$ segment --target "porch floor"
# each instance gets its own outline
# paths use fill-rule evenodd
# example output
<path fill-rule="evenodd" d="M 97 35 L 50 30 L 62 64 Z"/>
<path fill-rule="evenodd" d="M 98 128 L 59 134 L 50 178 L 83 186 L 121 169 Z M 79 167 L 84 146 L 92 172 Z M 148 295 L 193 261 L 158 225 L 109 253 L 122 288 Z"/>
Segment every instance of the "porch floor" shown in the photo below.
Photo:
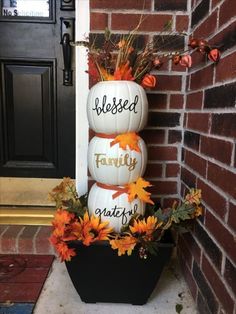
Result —
<path fill-rule="evenodd" d="M 64 263 L 61 263 L 57 260 L 55 260 L 50 274 L 45 284 L 39 299 L 34 310 L 34 314 L 40 314 L 44 313 L 51 314 L 102 314 L 126 314 L 130 313 L 139 314 L 169 314 L 178 313 L 176 310 L 176 305 L 180 304 L 184 307 L 180 314 L 198 314 L 195 305 L 177 265 L 177 261 L 173 259 L 170 264 L 164 271 L 156 288 L 146 305 L 138 306 L 123 304 L 102 303 L 90 304 L 83 303 L 73 286 L 71 282 Z"/>

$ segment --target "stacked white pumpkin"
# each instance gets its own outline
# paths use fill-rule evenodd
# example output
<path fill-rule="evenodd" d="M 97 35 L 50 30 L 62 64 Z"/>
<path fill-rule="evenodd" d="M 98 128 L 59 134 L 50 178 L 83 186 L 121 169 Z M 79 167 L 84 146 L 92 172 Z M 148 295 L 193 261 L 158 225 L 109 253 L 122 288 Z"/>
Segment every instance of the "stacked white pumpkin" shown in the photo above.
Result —
<path fill-rule="evenodd" d="M 125 150 L 119 147 L 119 144 L 111 145 L 117 135 L 130 132 L 138 132 L 143 129 L 147 121 L 148 105 L 146 94 L 143 88 L 135 82 L 129 81 L 104 81 L 96 84 L 91 89 L 88 96 L 87 107 L 87 112 L 90 128 L 95 131 L 95 135 L 90 142 L 88 152 L 88 160 L 89 170 L 92 177 L 96 182 L 91 188 L 88 199 L 88 208 L 90 213 L 100 217 L 102 221 L 108 221 L 110 226 L 113 227 L 114 231 L 119 232 L 124 225 L 128 223 L 132 216 L 136 213 L 144 214 L 145 208 L 145 203 L 138 198 L 129 203 L 127 193 L 123 192 L 126 185 L 135 181 L 142 176 L 145 170 L 147 161 L 147 155 L 146 146 L 143 140 L 139 138 L 138 144 L 140 151 L 131 150 L 128 146 Z"/>

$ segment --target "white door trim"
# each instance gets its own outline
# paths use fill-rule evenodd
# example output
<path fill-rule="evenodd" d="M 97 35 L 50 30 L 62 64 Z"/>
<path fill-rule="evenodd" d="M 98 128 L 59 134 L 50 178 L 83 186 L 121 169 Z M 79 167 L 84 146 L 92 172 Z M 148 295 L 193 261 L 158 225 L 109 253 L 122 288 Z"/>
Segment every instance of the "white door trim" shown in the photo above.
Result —
<path fill-rule="evenodd" d="M 75 58 L 76 70 L 75 72 L 76 76 L 76 181 L 77 189 L 80 196 L 86 193 L 88 189 L 88 177 L 87 170 L 88 166 L 87 161 L 87 153 L 89 137 L 89 130 L 87 118 L 86 107 L 86 102 L 89 89 L 89 81 L 88 74 L 85 72 L 87 68 L 87 57 L 86 48 L 82 46 L 76 46 L 76 60 Z M 76 27 L 75 31 L 76 35 L 76 41 L 86 40 L 84 39 L 89 36 L 90 26 L 90 21 L 89 0 L 76 0 L 76 9 L 75 13 L 76 19 Z"/>

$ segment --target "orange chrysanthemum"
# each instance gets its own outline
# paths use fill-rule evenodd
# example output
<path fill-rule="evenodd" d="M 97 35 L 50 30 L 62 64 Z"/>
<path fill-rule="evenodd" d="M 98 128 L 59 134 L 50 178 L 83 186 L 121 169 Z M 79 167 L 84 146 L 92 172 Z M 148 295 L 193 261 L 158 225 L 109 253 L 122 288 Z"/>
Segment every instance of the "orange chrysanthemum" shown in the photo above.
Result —
<path fill-rule="evenodd" d="M 140 152 L 140 148 L 138 144 L 138 142 L 140 138 L 135 132 L 129 132 L 127 133 L 121 134 L 116 136 L 114 140 L 110 143 L 111 147 L 116 144 L 118 143 L 120 148 L 121 148 L 126 151 L 127 147 L 131 150 L 133 150 L 139 152 Z"/>
<path fill-rule="evenodd" d="M 88 246 L 92 243 L 96 241 L 107 240 L 109 239 L 108 235 L 112 232 L 112 228 L 107 228 L 108 222 L 101 222 L 99 217 L 92 216 L 90 218 L 87 211 L 82 218 L 80 218 L 80 220 L 75 226 L 74 234 L 76 235 L 78 239 L 82 241 L 84 245 Z"/>
<path fill-rule="evenodd" d="M 153 216 L 149 216 L 145 221 L 145 219 L 139 220 L 134 220 L 134 222 L 132 226 L 129 226 L 130 230 L 133 234 L 138 234 L 144 236 L 148 236 L 148 237 L 152 236 L 152 235 L 156 229 L 158 229 L 162 224 L 162 222 L 158 223 L 158 222 L 157 218 Z"/>
<path fill-rule="evenodd" d="M 56 246 L 57 251 L 61 259 L 61 261 L 69 261 L 72 259 L 70 258 L 76 255 L 76 254 L 74 250 L 75 249 L 72 249 L 68 248 L 67 244 L 66 243 L 62 241 L 62 242 L 57 243 Z"/>
<path fill-rule="evenodd" d="M 147 192 L 144 188 L 152 186 L 149 182 L 140 177 L 136 182 L 131 183 L 127 185 L 128 191 L 128 198 L 129 202 L 131 202 L 137 197 L 141 200 L 147 203 L 154 205 L 154 203 L 150 198 L 151 193 Z"/>
<path fill-rule="evenodd" d="M 132 236 L 125 236 L 125 237 L 118 239 L 119 238 L 111 240 L 110 239 L 110 243 L 113 250 L 118 249 L 118 255 L 120 256 L 125 254 L 126 253 L 128 254 L 126 255 L 131 255 L 133 250 L 136 245 L 137 241 L 137 239 Z"/>
<path fill-rule="evenodd" d="M 52 223 L 54 227 L 63 226 L 70 223 L 73 218 L 74 220 L 74 216 L 75 217 L 73 213 L 69 213 L 69 212 L 60 208 L 58 208 L 54 216 L 54 221 L 53 219 Z"/>

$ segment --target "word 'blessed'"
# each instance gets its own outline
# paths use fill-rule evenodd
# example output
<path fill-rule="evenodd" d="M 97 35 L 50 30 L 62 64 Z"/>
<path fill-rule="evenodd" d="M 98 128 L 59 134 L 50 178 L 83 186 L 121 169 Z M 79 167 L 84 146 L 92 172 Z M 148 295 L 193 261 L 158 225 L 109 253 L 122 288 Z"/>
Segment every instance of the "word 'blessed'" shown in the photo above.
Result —
<path fill-rule="evenodd" d="M 95 111 L 96 111 L 97 115 L 109 113 L 109 112 L 114 115 L 118 113 L 121 113 L 126 110 L 132 112 L 137 113 L 136 109 L 139 99 L 138 95 L 135 96 L 133 102 L 129 102 L 128 98 L 124 100 L 122 98 L 118 99 L 114 96 L 111 103 L 107 102 L 107 97 L 105 94 L 102 98 L 102 102 L 97 96 L 95 99 L 95 104 L 94 108 L 91 109 Z"/>

